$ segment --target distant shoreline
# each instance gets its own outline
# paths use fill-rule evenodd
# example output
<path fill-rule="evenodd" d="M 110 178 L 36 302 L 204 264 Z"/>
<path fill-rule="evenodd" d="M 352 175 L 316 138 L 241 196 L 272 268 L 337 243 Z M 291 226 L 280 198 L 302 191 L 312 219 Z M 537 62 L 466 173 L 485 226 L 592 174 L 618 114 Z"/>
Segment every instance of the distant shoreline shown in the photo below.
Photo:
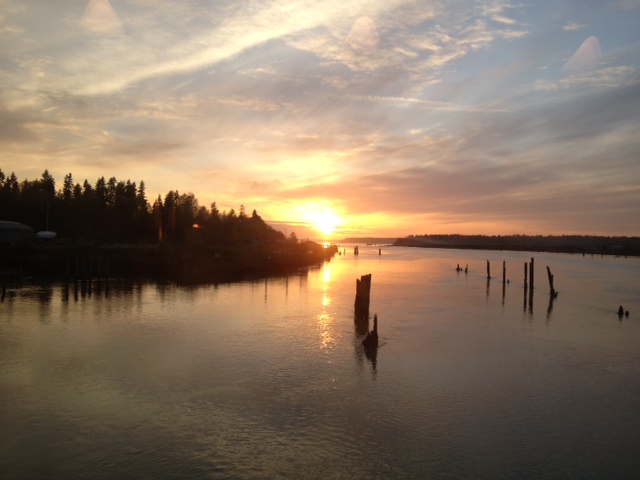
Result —
<path fill-rule="evenodd" d="M 402 238 L 374 237 L 346 238 L 337 244 L 357 244 L 399 246 L 429 248 L 480 250 L 496 250 L 583 254 L 590 254 L 622 256 L 640 256 L 640 237 L 568 235 L 554 236 L 509 235 L 505 236 L 463 235 L 414 235 Z"/>
<path fill-rule="evenodd" d="M 536 252 L 607 255 L 622 256 L 640 256 L 640 237 L 615 237 L 593 236 L 530 236 L 524 235 L 502 236 L 475 236 L 453 235 L 426 235 L 399 238 L 392 244 L 396 246 L 402 246 L 428 248 L 437 248 L 489 250 L 527 251 Z"/>

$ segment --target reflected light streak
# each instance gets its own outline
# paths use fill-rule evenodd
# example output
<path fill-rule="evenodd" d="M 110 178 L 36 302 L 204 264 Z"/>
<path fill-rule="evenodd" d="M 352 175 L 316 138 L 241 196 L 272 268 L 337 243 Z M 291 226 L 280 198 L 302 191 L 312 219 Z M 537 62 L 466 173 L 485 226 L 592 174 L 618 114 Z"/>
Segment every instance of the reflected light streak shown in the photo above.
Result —
<path fill-rule="evenodd" d="M 334 342 L 334 338 L 332 328 L 333 318 L 325 309 L 331 305 L 331 299 L 329 291 L 329 286 L 331 278 L 331 269 L 327 266 L 324 267 L 322 279 L 323 280 L 322 289 L 322 298 L 321 296 L 322 313 L 318 317 L 318 327 L 320 334 L 320 339 L 323 350 L 331 347 Z"/>
<path fill-rule="evenodd" d="M 332 347 L 335 342 L 334 341 L 333 331 L 331 327 L 333 322 L 333 318 L 329 314 L 325 312 L 318 316 L 318 325 L 320 332 L 320 341 L 323 349 L 328 349 Z"/>
<path fill-rule="evenodd" d="M 331 305 L 331 299 L 328 294 L 327 292 L 323 292 L 322 301 L 322 306 L 325 308 Z"/>
<path fill-rule="evenodd" d="M 327 285 L 330 281 L 331 277 L 331 269 L 326 267 L 325 268 L 323 274 L 323 282 Z M 326 285 L 324 287 L 326 291 Z"/>

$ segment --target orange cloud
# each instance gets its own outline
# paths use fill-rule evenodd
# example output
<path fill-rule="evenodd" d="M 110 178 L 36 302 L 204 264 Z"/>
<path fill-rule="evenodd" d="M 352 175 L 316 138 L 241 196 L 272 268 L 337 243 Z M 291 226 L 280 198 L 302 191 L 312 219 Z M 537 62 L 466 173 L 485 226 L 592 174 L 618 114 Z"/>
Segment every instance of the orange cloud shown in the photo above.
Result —
<path fill-rule="evenodd" d="M 90 0 L 85 10 L 82 20 L 82 25 L 89 31 L 94 33 L 109 34 L 123 34 L 123 25 L 118 15 L 108 0 Z"/>
<path fill-rule="evenodd" d="M 362 53 L 368 53 L 376 50 L 379 43 L 379 36 L 374 22 L 369 16 L 364 16 L 357 19 L 354 23 L 347 37 L 346 42 L 354 51 Z"/>

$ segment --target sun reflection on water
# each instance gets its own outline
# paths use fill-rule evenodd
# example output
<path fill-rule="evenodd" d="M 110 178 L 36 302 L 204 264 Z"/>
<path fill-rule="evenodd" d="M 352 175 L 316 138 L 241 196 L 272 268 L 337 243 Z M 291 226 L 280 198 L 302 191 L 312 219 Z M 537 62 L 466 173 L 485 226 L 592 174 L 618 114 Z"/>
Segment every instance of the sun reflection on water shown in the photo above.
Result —
<path fill-rule="evenodd" d="M 333 319 L 329 314 L 323 313 L 318 316 L 318 326 L 320 334 L 320 341 L 323 349 L 328 349 L 332 348 L 335 342 L 334 340 L 333 331 L 332 327 Z"/>
<path fill-rule="evenodd" d="M 318 328 L 320 335 L 320 341 L 323 349 L 331 349 L 335 343 L 333 331 L 333 316 L 326 310 L 331 304 L 330 290 L 329 290 L 331 278 L 331 270 L 329 266 L 325 266 L 322 278 L 322 293 L 321 298 L 322 312 L 317 316 Z"/>

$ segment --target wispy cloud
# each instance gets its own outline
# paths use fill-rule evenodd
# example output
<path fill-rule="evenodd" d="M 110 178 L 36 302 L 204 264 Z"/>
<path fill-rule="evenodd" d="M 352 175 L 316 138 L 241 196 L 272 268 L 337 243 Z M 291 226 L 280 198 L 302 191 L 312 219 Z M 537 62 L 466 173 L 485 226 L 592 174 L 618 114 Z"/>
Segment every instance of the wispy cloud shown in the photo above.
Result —
<path fill-rule="evenodd" d="M 562 27 L 564 31 L 576 31 L 585 28 L 585 25 L 574 22 L 568 22 Z"/>

